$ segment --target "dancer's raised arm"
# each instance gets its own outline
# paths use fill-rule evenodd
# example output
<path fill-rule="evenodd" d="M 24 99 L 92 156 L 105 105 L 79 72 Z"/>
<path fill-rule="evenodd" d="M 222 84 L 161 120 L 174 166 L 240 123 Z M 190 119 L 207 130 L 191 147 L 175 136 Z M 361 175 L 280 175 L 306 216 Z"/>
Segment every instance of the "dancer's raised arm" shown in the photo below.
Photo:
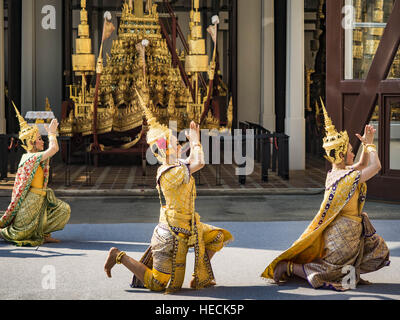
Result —
<path fill-rule="evenodd" d="M 204 153 L 200 141 L 200 126 L 193 121 L 192 120 L 190 127 L 189 134 L 186 134 L 190 144 L 189 166 L 190 174 L 192 174 L 202 169 L 205 165 L 204 157 Z"/>
<path fill-rule="evenodd" d="M 58 142 L 57 139 L 56 135 L 57 133 L 58 123 L 57 119 L 53 119 L 48 127 L 47 126 L 45 127 L 48 133 L 49 141 L 49 146 L 47 150 L 43 152 L 42 159 L 42 161 L 46 160 L 51 157 L 55 155 L 59 150 Z"/>
<path fill-rule="evenodd" d="M 377 174 L 381 169 L 381 163 L 378 156 L 377 152 L 376 147 L 373 143 L 376 130 L 372 125 L 366 125 L 363 137 L 358 134 L 355 135 L 359 138 L 363 145 L 362 155 L 359 162 L 353 166 L 355 169 L 361 171 L 361 175 L 360 182 L 366 182 Z"/>

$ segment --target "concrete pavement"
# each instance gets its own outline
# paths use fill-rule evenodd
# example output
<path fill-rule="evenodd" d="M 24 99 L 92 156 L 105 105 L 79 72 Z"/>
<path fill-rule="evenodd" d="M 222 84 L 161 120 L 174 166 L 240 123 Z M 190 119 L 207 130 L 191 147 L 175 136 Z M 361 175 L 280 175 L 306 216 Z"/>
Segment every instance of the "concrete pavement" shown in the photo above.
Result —
<path fill-rule="evenodd" d="M 194 292 L 188 288 L 194 260 L 193 251 L 189 253 L 186 277 L 183 290 L 175 295 L 168 295 L 130 288 L 131 273 L 121 265 L 113 269 L 113 279 L 108 279 L 103 271 L 103 265 L 109 249 L 115 246 L 125 251 L 134 258 L 139 259 L 149 244 L 153 229 L 159 219 L 159 197 L 62 197 L 71 205 L 72 211 L 70 222 L 63 231 L 57 232 L 53 235 L 63 241 L 59 244 L 47 244 L 37 248 L 19 248 L 0 240 L 0 299 L 91 299 L 163 300 L 253 299 L 257 300 L 274 299 L 400 299 L 400 206 L 396 204 L 367 201 L 365 210 L 373 220 L 374 226 L 387 242 L 391 250 L 391 266 L 364 277 L 373 282 L 373 286 L 361 286 L 349 292 L 341 293 L 325 290 L 313 290 L 304 281 L 294 281 L 280 287 L 269 283 L 259 277 L 266 266 L 282 251 L 289 247 L 303 231 L 319 208 L 323 195 L 275 195 L 199 196 L 196 201 L 196 208 L 202 217 L 202 221 L 231 230 L 236 240 L 216 255 L 212 262 L 218 286 Z M 0 197 L 0 209 L 6 208 L 10 199 L 6 197 Z"/>
<path fill-rule="evenodd" d="M 216 255 L 212 262 L 217 282 L 217 287 L 194 291 L 188 287 L 193 266 L 193 252 L 189 252 L 185 283 L 182 291 L 172 295 L 151 292 L 144 289 L 132 289 L 129 285 L 132 275 L 127 269 L 118 265 L 112 270 L 113 278 L 109 280 L 103 271 L 103 265 L 109 248 L 115 246 L 125 251 L 134 258 L 139 259 L 148 245 L 155 223 L 96 224 L 68 224 L 64 230 L 53 234 L 63 242 L 59 244 L 47 244 L 37 248 L 19 248 L 0 241 L 0 299 L 85 299 L 169 300 L 250 299 L 262 300 L 303 299 L 400 299 L 400 220 L 373 220 L 374 226 L 387 242 L 391 250 L 391 266 L 364 276 L 364 278 L 375 283 L 370 286 L 360 286 L 354 290 L 342 293 L 326 290 L 314 290 L 304 281 L 294 281 L 281 286 L 268 283 L 259 276 L 270 261 L 293 243 L 307 225 L 308 221 L 230 222 L 213 222 L 213 224 L 230 230 L 235 237 L 235 241 Z"/>
<path fill-rule="evenodd" d="M 204 221 L 228 221 L 232 222 L 249 221 L 308 221 L 312 219 L 318 210 L 323 199 L 323 194 L 312 194 L 310 195 L 247 195 L 225 196 L 199 196 L 196 200 L 196 209 Z M 59 197 L 70 204 L 72 211 L 70 223 L 74 224 L 129 223 L 154 223 L 158 222 L 160 203 L 159 198 L 146 196 L 140 197 L 93 197 L 86 196 L 82 197 Z M 400 219 L 400 205 L 393 203 L 374 202 L 367 199 L 364 209 L 372 219 Z M 9 203 L 10 197 L 0 197 L 0 210 L 5 210 Z"/>

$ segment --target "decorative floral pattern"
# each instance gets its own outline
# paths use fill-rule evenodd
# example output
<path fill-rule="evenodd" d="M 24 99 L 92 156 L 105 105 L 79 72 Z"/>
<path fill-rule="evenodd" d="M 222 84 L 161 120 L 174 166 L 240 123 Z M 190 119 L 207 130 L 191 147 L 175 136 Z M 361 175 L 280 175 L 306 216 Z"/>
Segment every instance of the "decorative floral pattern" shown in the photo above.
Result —
<path fill-rule="evenodd" d="M 289 249 L 284 252 L 268 265 L 262 274 L 262 277 L 272 279 L 275 267 L 281 261 L 292 261 L 301 264 L 308 263 L 322 256 L 324 247 L 323 236 L 323 231 L 334 221 L 356 190 L 360 180 L 360 172 L 353 169 L 339 172 L 338 179 L 334 179 L 328 174 L 327 179 L 333 183 L 326 183 L 330 186 L 325 192 L 325 197 L 318 212 L 312 221 L 300 237 L 293 244 Z M 366 186 L 364 182 L 361 187 L 361 194 L 365 195 Z M 360 205 L 361 211 L 363 203 Z"/>
<path fill-rule="evenodd" d="M 42 153 L 25 153 L 22 157 L 19 165 L 14 184 L 11 201 L 6 211 L 0 219 L 0 228 L 4 228 L 10 225 L 15 217 L 30 188 L 33 178 L 39 165 L 43 166 L 44 178 L 44 188 L 48 187 L 47 186 L 49 173 L 49 161 L 47 160 L 41 163 Z"/>

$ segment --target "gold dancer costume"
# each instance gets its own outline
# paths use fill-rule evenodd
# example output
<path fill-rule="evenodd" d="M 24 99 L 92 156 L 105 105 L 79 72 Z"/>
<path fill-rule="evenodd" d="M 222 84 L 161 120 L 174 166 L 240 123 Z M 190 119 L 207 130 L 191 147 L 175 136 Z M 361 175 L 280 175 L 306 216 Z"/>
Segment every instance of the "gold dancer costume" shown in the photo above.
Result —
<path fill-rule="evenodd" d="M 174 164 L 166 164 L 166 158 L 169 152 L 169 145 L 172 133 L 166 126 L 159 124 L 146 103 L 138 93 L 141 105 L 145 112 L 149 129 L 147 133 L 147 142 L 157 158 L 163 163 L 158 170 L 157 177 L 157 187 L 160 196 L 161 206 L 159 223 L 155 229 L 151 241 L 151 246 L 140 261 L 149 267 L 145 274 L 145 287 L 154 291 L 161 291 L 165 289 L 167 293 L 177 291 L 181 288 L 184 280 L 187 254 L 190 247 L 194 248 L 195 256 L 194 277 L 196 290 L 213 284 L 214 280 L 213 271 L 206 250 L 216 252 L 222 249 L 225 244 L 233 240 L 232 235 L 227 231 L 201 222 L 199 214 L 195 210 L 196 187 L 194 179 L 189 170 L 187 163 L 181 160 Z M 199 143 L 191 152 L 191 157 L 204 158 L 202 147 Z M 143 285 L 134 275 L 132 286 L 139 287 Z M 166 200 L 163 206 L 161 192 Z"/>
<path fill-rule="evenodd" d="M 302 265 L 304 274 L 313 289 L 323 287 L 341 291 L 347 289 L 342 285 L 342 281 L 346 274 L 344 267 L 351 266 L 355 267 L 356 283 L 360 282 L 360 274 L 372 272 L 389 265 L 389 250 L 381 236 L 377 235 L 366 214 L 362 211 L 366 198 L 367 183 L 359 183 L 361 172 L 351 167 L 347 167 L 342 170 L 331 170 L 327 175 L 324 199 L 318 213 L 298 240 L 294 242 L 292 246 L 273 261 L 261 275 L 265 278 L 273 279 L 275 269 L 280 261 L 288 262 L 286 275 L 293 275 L 293 263 Z M 349 143 L 349 138 L 346 131 L 338 133 L 332 123 L 323 105 L 327 135 L 324 139 L 324 147 L 329 161 L 336 164 L 341 162 L 339 154 L 346 154 Z"/>
<path fill-rule="evenodd" d="M 35 142 L 40 135 L 37 126 L 29 126 L 15 107 L 20 125 L 19 139 L 24 143 L 23 147 L 28 152 L 22 156 L 18 169 L 13 189 L 11 202 L 7 210 L 0 218 L 0 236 L 5 240 L 13 243 L 18 246 L 34 246 L 41 245 L 51 233 L 63 229 L 70 217 L 70 208 L 68 204 L 56 198 L 53 191 L 47 187 L 49 172 L 49 158 L 42 160 L 43 152 L 34 152 L 34 146 Z M 49 134 L 49 139 L 56 139 L 55 135 Z"/>

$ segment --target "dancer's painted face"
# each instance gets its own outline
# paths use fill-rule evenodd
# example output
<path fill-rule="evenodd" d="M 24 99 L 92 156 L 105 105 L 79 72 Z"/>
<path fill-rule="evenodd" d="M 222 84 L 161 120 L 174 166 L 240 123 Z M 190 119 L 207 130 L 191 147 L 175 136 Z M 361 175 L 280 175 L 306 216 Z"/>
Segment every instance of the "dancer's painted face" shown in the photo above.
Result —
<path fill-rule="evenodd" d="M 177 138 L 174 136 L 176 135 L 171 135 L 171 137 L 169 139 L 169 152 L 170 162 L 180 158 L 181 157 L 182 149 L 181 145 L 179 144 Z"/>
<path fill-rule="evenodd" d="M 354 163 L 354 161 L 355 155 L 354 155 L 352 146 L 349 142 L 348 149 L 345 160 L 346 165 L 353 165 Z"/>
<path fill-rule="evenodd" d="M 44 149 L 44 141 L 42 139 L 41 135 L 38 135 L 36 140 L 34 144 L 34 149 L 35 147 L 36 151 L 43 151 Z"/>

